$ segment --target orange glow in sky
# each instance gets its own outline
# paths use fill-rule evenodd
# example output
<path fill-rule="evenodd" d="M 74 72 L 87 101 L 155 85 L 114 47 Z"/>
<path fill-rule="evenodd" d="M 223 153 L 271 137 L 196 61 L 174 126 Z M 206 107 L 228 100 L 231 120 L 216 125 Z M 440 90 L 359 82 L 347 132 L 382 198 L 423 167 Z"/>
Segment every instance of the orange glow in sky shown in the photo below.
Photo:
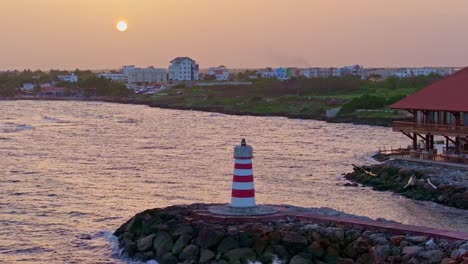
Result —
<path fill-rule="evenodd" d="M 72 1 L 50 0 L 23 0 L 19 1 L 1 1 L 0 32 L 0 70 L 11 69 L 76 69 L 101 69 L 116 68 L 128 64 L 147 66 L 167 67 L 170 60 L 177 56 L 189 56 L 197 60 L 202 68 L 226 64 L 230 68 L 251 68 L 271 66 L 337 66 L 353 64 L 361 64 L 367 67 L 378 66 L 464 66 L 468 64 L 468 35 L 465 28 L 468 23 L 468 1 L 464 0 L 400 0 L 386 1 L 364 0 L 293 0 L 289 1 L 265 0 L 177 0 L 141 0 L 137 1 L 119 0 L 79 0 Z M 115 29 L 117 21 L 122 17 L 131 22 L 131 29 L 123 34 Z"/>

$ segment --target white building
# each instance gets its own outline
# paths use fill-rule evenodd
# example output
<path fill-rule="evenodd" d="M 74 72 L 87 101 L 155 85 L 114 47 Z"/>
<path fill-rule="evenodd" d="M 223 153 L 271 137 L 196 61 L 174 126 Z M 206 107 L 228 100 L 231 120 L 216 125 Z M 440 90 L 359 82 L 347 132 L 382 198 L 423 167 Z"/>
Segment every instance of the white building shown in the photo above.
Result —
<path fill-rule="evenodd" d="M 78 76 L 77 76 L 73 73 L 70 75 L 58 75 L 57 78 L 58 80 L 66 82 L 70 82 L 74 83 L 78 82 Z"/>
<path fill-rule="evenodd" d="M 351 66 L 346 66 L 341 68 L 341 75 L 344 76 L 348 75 L 359 76 L 362 78 L 360 79 L 365 79 L 366 77 L 366 72 L 364 68 L 362 66 L 358 65 L 353 65 Z"/>
<path fill-rule="evenodd" d="M 129 65 L 127 66 L 123 66 L 121 70 L 121 73 L 126 76 L 128 77 L 131 74 L 129 73 L 135 69 L 135 66 L 133 65 Z"/>
<path fill-rule="evenodd" d="M 333 67 L 331 68 L 330 69 L 330 75 L 333 77 L 340 77 L 341 75 L 341 70 L 339 68 Z"/>
<path fill-rule="evenodd" d="M 207 75 L 209 75 L 214 76 L 216 80 L 221 81 L 225 81 L 229 79 L 229 72 L 226 66 L 222 65 L 218 67 L 213 67 L 208 69 Z"/>
<path fill-rule="evenodd" d="M 167 70 L 163 68 L 159 68 L 150 67 L 146 68 L 132 68 L 134 69 L 128 71 L 128 80 L 129 84 L 140 82 L 141 83 L 157 83 L 166 82 L 167 80 Z"/>
<path fill-rule="evenodd" d="M 323 78 L 327 78 L 331 76 L 330 68 L 319 68 L 318 71 L 318 77 Z"/>
<path fill-rule="evenodd" d="M 199 66 L 196 61 L 188 57 L 177 57 L 170 62 L 169 71 L 169 80 L 178 81 L 193 81 L 199 79 Z"/>
<path fill-rule="evenodd" d="M 452 74 L 456 71 L 455 70 L 451 68 L 450 69 L 444 68 L 435 68 L 427 67 L 424 67 L 420 68 L 406 68 L 405 76 L 404 77 L 426 76 L 433 74 L 437 74 L 443 76 L 447 76 Z"/>
<path fill-rule="evenodd" d="M 121 73 L 103 73 L 98 75 L 98 77 L 100 77 L 108 79 L 115 81 L 126 82 L 128 82 L 128 76 L 125 75 Z"/>
<path fill-rule="evenodd" d="M 307 78 L 317 78 L 318 76 L 318 68 L 307 68 L 309 69 L 304 69 L 300 70 L 300 75 L 301 75 Z"/>
<path fill-rule="evenodd" d="M 274 72 L 272 68 L 267 68 L 264 70 L 259 70 L 258 69 L 257 74 L 261 76 L 261 78 L 274 78 L 276 77 L 275 70 Z"/>
<path fill-rule="evenodd" d="M 26 91 L 30 91 L 34 90 L 35 86 L 33 83 L 23 83 L 21 90 Z"/>
<path fill-rule="evenodd" d="M 341 75 L 341 70 L 338 68 L 333 67 L 329 68 L 320 68 L 316 67 L 314 68 L 302 69 L 299 74 L 307 78 L 316 78 L 320 77 L 321 78 L 336 77 L 340 77 Z"/>

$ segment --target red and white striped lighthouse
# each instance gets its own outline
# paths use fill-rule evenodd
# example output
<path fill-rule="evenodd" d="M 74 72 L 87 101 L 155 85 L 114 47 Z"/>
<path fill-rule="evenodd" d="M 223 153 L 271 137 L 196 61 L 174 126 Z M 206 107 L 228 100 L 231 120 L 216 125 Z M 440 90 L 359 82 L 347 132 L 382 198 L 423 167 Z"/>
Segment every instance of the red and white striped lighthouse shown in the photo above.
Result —
<path fill-rule="evenodd" d="M 234 148 L 234 155 L 235 163 L 234 170 L 232 187 L 231 204 L 230 206 L 234 208 L 247 208 L 256 206 L 255 196 L 255 192 L 253 176 L 252 160 L 253 156 L 253 149 L 251 146 L 247 145 L 245 139 L 242 139 L 241 145 Z"/>

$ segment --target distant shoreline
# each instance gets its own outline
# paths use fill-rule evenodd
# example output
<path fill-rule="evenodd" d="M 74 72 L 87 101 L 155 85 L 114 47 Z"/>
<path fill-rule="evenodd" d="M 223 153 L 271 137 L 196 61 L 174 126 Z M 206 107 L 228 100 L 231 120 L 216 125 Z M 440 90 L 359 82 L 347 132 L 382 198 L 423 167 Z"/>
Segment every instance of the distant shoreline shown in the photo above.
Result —
<path fill-rule="evenodd" d="M 76 97 L 28 97 L 22 96 L 24 97 L 4 98 L 0 98 L 0 101 L 14 101 L 18 100 L 43 101 L 76 101 L 95 102 L 118 103 L 123 104 L 144 105 L 157 108 L 177 110 L 189 110 L 225 114 L 229 115 L 250 116 L 284 117 L 294 119 L 314 120 L 323 121 L 330 123 L 351 123 L 357 125 L 366 125 L 386 127 L 391 127 L 393 121 L 398 119 L 386 119 L 367 117 L 339 117 L 329 118 L 320 115 L 300 114 L 294 114 L 285 112 L 269 113 L 258 113 L 246 111 L 227 110 L 220 106 L 194 107 L 189 107 L 178 105 L 173 105 L 134 98 L 121 98 L 99 97 L 90 97 L 86 98 Z"/>

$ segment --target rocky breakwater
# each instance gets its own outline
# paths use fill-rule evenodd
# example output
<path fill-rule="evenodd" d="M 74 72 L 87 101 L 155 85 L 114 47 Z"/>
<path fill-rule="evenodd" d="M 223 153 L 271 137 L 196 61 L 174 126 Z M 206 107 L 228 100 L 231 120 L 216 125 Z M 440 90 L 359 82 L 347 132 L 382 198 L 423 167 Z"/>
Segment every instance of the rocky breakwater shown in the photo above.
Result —
<path fill-rule="evenodd" d="M 358 167 L 354 166 L 354 171 L 345 175 L 348 180 L 368 186 L 372 186 L 374 190 L 383 191 L 392 191 L 412 199 L 430 201 L 457 208 L 468 209 L 468 170 L 425 165 L 404 161 L 391 160 L 377 165 Z"/>
<path fill-rule="evenodd" d="M 205 210 L 210 205 L 200 204 L 185 206 L 175 206 L 162 209 L 153 209 L 137 214 L 115 231 L 124 256 L 144 261 L 155 260 L 160 264 L 195 263 L 215 263 L 219 264 L 238 263 L 289 263 L 293 264 L 334 263 L 441 263 L 449 264 L 468 263 L 468 241 L 450 241 L 423 236 L 396 235 L 388 233 L 372 231 L 361 228 L 333 224 L 315 223 L 311 221 L 299 221 L 289 217 L 272 218 L 268 220 L 252 219 L 248 221 L 210 221 L 206 219 L 194 217 L 194 210 Z M 227 217 L 231 220 L 235 218 Z"/>

